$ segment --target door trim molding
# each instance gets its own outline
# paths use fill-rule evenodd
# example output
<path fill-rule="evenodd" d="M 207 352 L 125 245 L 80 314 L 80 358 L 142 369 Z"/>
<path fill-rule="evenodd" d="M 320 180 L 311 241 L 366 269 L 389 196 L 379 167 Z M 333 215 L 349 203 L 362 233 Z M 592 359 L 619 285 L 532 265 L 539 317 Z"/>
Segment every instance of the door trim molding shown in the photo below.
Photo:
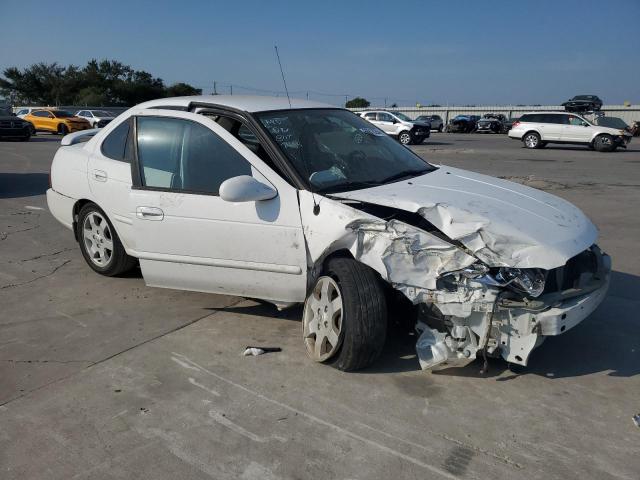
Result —
<path fill-rule="evenodd" d="M 132 251 L 131 254 L 141 260 L 160 261 L 175 263 L 182 263 L 186 264 L 238 269 L 298 275 L 302 274 L 302 267 L 293 265 L 286 265 L 236 260 L 221 259 L 179 255 L 165 254 L 149 252 Z"/>

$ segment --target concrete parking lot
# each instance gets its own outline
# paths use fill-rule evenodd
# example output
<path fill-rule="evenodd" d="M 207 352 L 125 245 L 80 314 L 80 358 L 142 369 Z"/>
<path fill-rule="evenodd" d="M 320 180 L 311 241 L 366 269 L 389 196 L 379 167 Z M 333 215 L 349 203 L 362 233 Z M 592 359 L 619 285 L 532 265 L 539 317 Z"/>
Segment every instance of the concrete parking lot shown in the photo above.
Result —
<path fill-rule="evenodd" d="M 343 373 L 307 360 L 301 338 L 300 307 L 281 312 L 267 304 L 240 298 L 147 288 L 138 272 L 123 278 L 102 278 L 87 267 L 70 232 L 57 223 L 46 209 L 47 172 L 60 137 L 39 134 L 28 143 L 0 141 L 0 479 L 300 479 L 462 478 L 467 479 L 640 479 L 640 430 L 630 418 L 640 411 L 640 166 L 640 139 L 634 139 L 629 149 L 605 155 L 579 147 L 550 146 L 540 150 L 527 150 L 503 135 L 435 134 L 415 151 L 431 161 L 512 179 L 566 198 L 584 210 L 601 229 L 600 246 L 613 257 L 614 272 L 608 297 L 595 313 L 576 328 L 543 344 L 531 357 L 528 369 L 511 372 L 503 361 L 491 361 L 489 375 L 481 376 L 479 364 L 439 373 L 421 372 L 414 352 L 415 336 L 392 333 L 381 359 L 372 368 L 356 373 Z M 282 352 L 255 357 L 241 357 L 245 345 L 281 346 Z"/>

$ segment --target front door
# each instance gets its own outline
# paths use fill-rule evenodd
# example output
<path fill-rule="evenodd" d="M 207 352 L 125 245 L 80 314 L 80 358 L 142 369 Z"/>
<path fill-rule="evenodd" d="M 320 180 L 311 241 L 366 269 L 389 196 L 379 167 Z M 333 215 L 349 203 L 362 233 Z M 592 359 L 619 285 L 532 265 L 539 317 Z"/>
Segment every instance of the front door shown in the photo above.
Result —
<path fill-rule="evenodd" d="M 284 302 L 299 302 L 304 300 L 306 291 L 306 253 L 296 191 L 241 142 L 211 119 L 198 114 L 174 111 L 148 110 L 136 117 L 136 133 L 137 145 L 136 164 L 139 178 L 135 178 L 130 197 L 130 214 L 133 220 L 136 251 L 147 285 L 246 296 Z M 277 189 L 278 195 L 271 200 L 231 203 L 219 197 L 219 187 L 225 180 L 241 175 L 248 175 Z"/>
<path fill-rule="evenodd" d="M 562 137 L 564 126 L 566 119 L 564 114 L 557 114 L 542 114 L 542 121 L 540 126 L 540 130 L 542 134 L 542 141 L 560 141 Z"/>
<path fill-rule="evenodd" d="M 584 125 L 586 122 L 582 119 L 574 115 L 566 115 L 568 118 L 567 124 L 563 127 L 563 141 L 585 143 L 591 141 L 591 130 L 588 125 Z"/>
<path fill-rule="evenodd" d="M 393 116 L 388 113 L 384 112 L 377 112 L 377 120 L 375 123 L 378 127 L 386 133 L 390 135 L 396 135 L 396 127 Z"/>

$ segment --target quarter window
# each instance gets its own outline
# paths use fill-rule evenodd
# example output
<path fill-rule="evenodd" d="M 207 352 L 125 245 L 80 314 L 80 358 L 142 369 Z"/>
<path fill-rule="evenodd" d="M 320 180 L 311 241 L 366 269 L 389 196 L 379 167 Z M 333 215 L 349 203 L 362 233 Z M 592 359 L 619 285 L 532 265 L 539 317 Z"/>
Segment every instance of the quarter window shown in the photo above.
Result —
<path fill-rule="evenodd" d="M 227 179 L 241 175 L 251 175 L 251 166 L 242 156 L 222 139 L 209 129 L 195 122 L 175 118 L 139 117 L 137 125 L 138 159 L 141 169 L 141 175 L 143 186 L 152 188 L 169 189 L 186 192 L 218 195 L 220 185 Z"/>
<path fill-rule="evenodd" d="M 376 120 L 376 113 L 373 113 L 371 112 L 364 115 L 365 119 L 370 120 Z"/>
<path fill-rule="evenodd" d="M 109 134 L 103 142 L 101 148 L 102 154 L 111 159 L 121 161 L 130 162 L 132 155 L 132 146 L 129 138 L 130 122 L 126 121 L 119 125 L 111 132 Z"/>

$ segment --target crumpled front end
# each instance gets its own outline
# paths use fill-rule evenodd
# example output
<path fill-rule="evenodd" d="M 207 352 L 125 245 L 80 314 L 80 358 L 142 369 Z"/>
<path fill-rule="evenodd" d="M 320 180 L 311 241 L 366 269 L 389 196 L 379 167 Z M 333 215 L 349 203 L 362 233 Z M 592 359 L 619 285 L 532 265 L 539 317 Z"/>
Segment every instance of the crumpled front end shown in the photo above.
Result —
<path fill-rule="evenodd" d="M 464 273 L 454 273 L 446 277 L 448 292 L 471 301 L 459 302 L 446 295 L 431 303 L 422 303 L 417 328 L 420 334 L 416 347 L 421 366 L 425 369 L 442 368 L 466 365 L 484 351 L 489 356 L 500 356 L 510 363 L 526 365 L 531 352 L 544 341 L 547 336 L 559 335 L 574 327 L 592 313 L 605 297 L 609 284 L 611 268 L 611 258 L 595 245 L 569 260 L 565 266 L 544 272 L 545 284 L 544 291 L 537 297 L 533 298 L 511 285 L 498 285 L 491 273 L 475 278 L 467 278 Z"/>
<path fill-rule="evenodd" d="M 526 365 L 531 351 L 547 337 L 565 332 L 587 317 L 602 301 L 607 291 L 611 267 L 610 258 L 595 245 L 583 247 L 576 241 L 576 249 L 588 247 L 570 258 L 561 259 L 561 250 L 551 251 L 544 262 L 540 256 L 540 245 L 527 244 L 523 238 L 505 236 L 477 217 L 443 205 L 424 207 L 412 213 L 392 206 L 373 205 L 350 199 L 321 199 L 319 215 L 302 216 L 312 270 L 308 276 L 311 284 L 319 273 L 324 258 L 337 250 L 348 250 L 354 258 L 376 270 L 382 278 L 414 304 L 418 312 L 416 327 L 419 336 L 416 346 L 421 368 L 430 369 L 465 366 L 483 352 L 489 356 L 501 356 L 509 362 Z M 312 211 L 315 199 L 304 191 L 300 199 L 302 212 Z M 538 262 L 546 269 L 531 267 Z"/>

